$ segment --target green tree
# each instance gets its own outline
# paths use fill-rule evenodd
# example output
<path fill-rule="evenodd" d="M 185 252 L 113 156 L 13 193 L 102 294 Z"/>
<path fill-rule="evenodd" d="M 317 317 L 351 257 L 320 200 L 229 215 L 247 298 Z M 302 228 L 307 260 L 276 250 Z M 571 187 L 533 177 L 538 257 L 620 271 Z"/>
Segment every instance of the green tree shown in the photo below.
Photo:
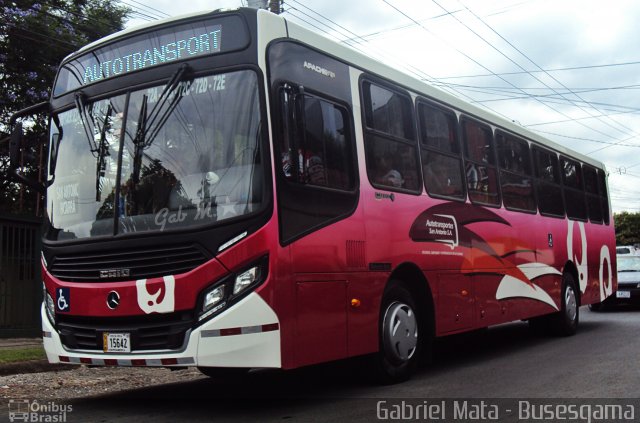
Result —
<path fill-rule="evenodd" d="M 640 212 L 632 213 L 624 211 L 626 212 L 615 213 L 614 218 L 616 237 L 616 243 L 619 245 L 634 245 L 640 243 Z"/>
<path fill-rule="evenodd" d="M 58 66 L 64 57 L 90 42 L 122 29 L 130 10 L 113 0 L 78 0 L 0 1 L 0 141 L 9 135 L 8 121 L 11 115 L 21 109 L 48 100 Z M 8 143 L 0 143 L 0 213 L 34 213 L 39 199 L 38 193 L 28 188 L 21 189 L 19 185 L 8 177 Z M 40 146 L 47 137 L 45 116 L 35 116 L 26 127 L 26 139 L 32 146 L 31 151 L 33 158 L 24 163 L 26 175 L 37 177 L 43 161 Z"/>

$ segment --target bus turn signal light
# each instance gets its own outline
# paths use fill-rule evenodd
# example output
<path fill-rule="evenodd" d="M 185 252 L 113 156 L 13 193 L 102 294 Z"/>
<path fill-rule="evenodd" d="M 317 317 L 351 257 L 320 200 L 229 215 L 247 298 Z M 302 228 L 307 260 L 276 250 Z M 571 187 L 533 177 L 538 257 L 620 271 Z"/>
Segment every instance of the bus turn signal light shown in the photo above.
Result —
<path fill-rule="evenodd" d="M 354 298 L 352 299 L 351 300 L 351 306 L 354 308 L 356 308 L 360 306 L 361 305 L 361 301 L 358 299 Z"/>

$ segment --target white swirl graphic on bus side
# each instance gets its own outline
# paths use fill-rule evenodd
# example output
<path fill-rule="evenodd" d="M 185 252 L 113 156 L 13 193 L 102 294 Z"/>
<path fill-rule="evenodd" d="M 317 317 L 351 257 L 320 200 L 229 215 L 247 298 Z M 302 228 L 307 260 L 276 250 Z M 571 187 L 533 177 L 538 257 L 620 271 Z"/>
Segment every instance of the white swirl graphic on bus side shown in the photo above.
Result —
<path fill-rule="evenodd" d="M 528 298 L 543 302 L 558 310 L 558 307 L 549 294 L 539 286 L 532 282 L 536 278 L 546 275 L 562 275 L 557 269 L 542 263 L 534 263 L 519 264 L 518 268 L 529 280 L 526 281 L 509 275 L 505 275 L 500 282 L 496 295 L 496 300 L 501 300 L 513 298 Z"/>
<path fill-rule="evenodd" d="M 578 271 L 580 290 L 583 294 L 585 292 L 587 285 L 588 270 L 587 265 L 587 241 L 584 223 L 582 222 L 577 222 L 569 220 L 568 222 L 567 245 L 567 257 L 575 263 Z M 575 224 L 578 224 L 581 242 L 581 259 L 574 255 L 573 230 Z"/>
<path fill-rule="evenodd" d="M 147 279 L 137 280 L 136 282 L 138 306 L 147 314 L 154 313 L 169 313 L 175 311 L 175 298 L 174 294 L 175 290 L 175 279 L 173 275 L 163 277 L 163 285 L 161 285 L 155 293 L 151 294 L 148 292 L 147 285 Z M 163 292 L 164 294 L 162 299 L 159 303 L 158 299 Z"/>
<path fill-rule="evenodd" d="M 607 297 L 613 294 L 612 273 L 611 259 L 610 252 L 608 246 L 603 245 L 600 252 L 599 280 L 600 290 L 600 302 L 604 301 Z M 607 265 L 607 284 L 605 284 L 604 275 L 604 266 L 605 260 Z"/>

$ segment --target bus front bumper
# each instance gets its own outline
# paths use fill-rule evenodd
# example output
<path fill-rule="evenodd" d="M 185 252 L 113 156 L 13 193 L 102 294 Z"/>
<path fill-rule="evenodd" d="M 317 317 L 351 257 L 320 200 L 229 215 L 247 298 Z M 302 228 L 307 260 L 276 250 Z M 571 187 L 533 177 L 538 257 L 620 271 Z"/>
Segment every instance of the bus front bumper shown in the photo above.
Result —
<path fill-rule="evenodd" d="M 266 302 L 256 293 L 252 293 L 229 309 L 187 333 L 185 342 L 181 351 L 133 351 L 129 353 L 106 353 L 94 350 L 70 350 L 63 345 L 60 337 L 48 318 L 43 304 L 41 311 L 44 348 L 50 363 L 59 363 L 82 364 L 100 366 L 131 366 L 174 367 L 195 366 L 202 367 L 281 368 L 280 325 L 276 314 Z"/>

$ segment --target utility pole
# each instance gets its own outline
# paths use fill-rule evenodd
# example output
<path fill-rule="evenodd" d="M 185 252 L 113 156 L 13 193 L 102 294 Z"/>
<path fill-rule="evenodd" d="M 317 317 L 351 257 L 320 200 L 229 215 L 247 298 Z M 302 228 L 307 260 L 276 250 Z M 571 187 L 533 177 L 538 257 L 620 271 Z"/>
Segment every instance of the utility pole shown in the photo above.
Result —
<path fill-rule="evenodd" d="M 279 14 L 283 13 L 283 0 L 269 0 L 269 11 L 276 14 Z"/>

